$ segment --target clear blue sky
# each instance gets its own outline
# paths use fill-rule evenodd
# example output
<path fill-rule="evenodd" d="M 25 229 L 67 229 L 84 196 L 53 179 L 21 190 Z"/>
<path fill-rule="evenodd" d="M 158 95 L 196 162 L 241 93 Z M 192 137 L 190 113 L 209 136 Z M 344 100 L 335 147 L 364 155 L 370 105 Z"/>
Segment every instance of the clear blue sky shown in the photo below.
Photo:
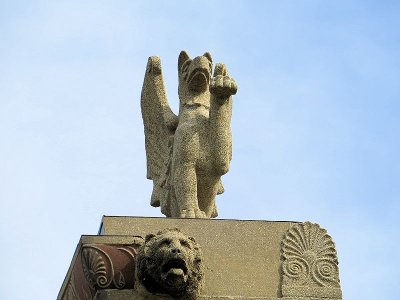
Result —
<path fill-rule="evenodd" d="M 140 109 L 140 94 L 148 55 L 159 55 L 162 60 L 169 100 L 176 112 L 177 105 L 177 56 L 183 48 L 194 56 L 210 51 L 215 62 L 225 62 L 240 87 L 234 101 L 233 121 L 234 149 L 231 171 L 223 179 L 226 192 L 217 199 L 221 218 L 312 221 L 320 223 L 334 237 L 339 255 L 341 283 L 345 299 L 357 300 L 398 299 L 400 267 L 397 251 L 399 245 L 400 149 L 400 2 L 395 1 L 64 1 L 4 1 L 0 2 L 0 188 L 0 231 L 1 237 L 0 300 L 34 299 L 55 300 L 81 234 L 96 234 L 102 215 L 161 216 L 159 210 L 148 206 L 152 183 L 145 178 L 146 170 L 143 128 Z"/>

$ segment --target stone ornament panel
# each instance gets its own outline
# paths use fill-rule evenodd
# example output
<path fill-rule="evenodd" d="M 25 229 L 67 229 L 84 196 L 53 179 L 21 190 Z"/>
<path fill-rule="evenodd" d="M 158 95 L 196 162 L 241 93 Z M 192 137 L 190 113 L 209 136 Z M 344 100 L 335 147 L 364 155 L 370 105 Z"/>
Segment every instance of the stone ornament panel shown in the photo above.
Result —
<path fill-rule="evenodd" d="M 133 244 L 127 245 L 88 244 L 83 245 L 79 253 L 75 264 L 63 299 L 68 300 L 92 300 L 98 290 L 107 289 L 133 289 L 135 282 L 135 259 L 139 248 L 143 243 L 143 239 L 138 237 Z"/>
<path fill-rule="evenodd" d="M 180 225 L 193 234 L 202 244 L 206 264 L 204 268 L 204 287 L 200 292 L 199 299 L 228 299 L 337 300 L 342 299 L 339 277 L 338 260 L 334 242 L 328 233 L 317 224 L 307 222 L 303 223 L 285 222 L 187 220 L 179 219 Z M 57 299 L 62 300 L 127 299 L 138 299 L 137 294 L 144 294 L 143 286 L 136 278 L 135 270 L 139 255 L 139 249 L 143 249 L 144 239 L 140 236 L 146 236 L 147 232 L 154 232 L 161 227 L 157 219 L 151 219 L 141 224 L 139 218 L 132 223 L 118 221 L 133 230 L 126 235 L 90 236 L 83 236 L 75 252 L 71 265 Z M 220 236 L 205 237 L 202 232 L 215 232 L 220 226 L 222 234 L 232 234 L 232 238 L 222 240 Z M 166 274 L 182 274 L 179 268 L 185 273 L 185 269 L 173 261 Z M 226 245 L 235 245 L 240 235 L 251 241 L 246 244 L 242 244 L 233 251 Z M 163 219 L 168 227 L 174 227 L 173 219 Z M 258 267 L 261 271 L 255 274 L 250 271 Z M 242 248 L 245 255 L 235 256 Z M 235 234 L 238 227 L 241 235 Z M 195 226 L 195 229 L 188 227 L 187 224 Z M 200 222 L 206 225 L 198 226 Z M 151 299 L 156 299 L 153 294 Z"/>
<path fill-rule="evenodd" d="M 281 258 L 282 284 L 281 289 L 283 297 L 312 297 L 325 298 L 342 299 L 339 277 L 338 260 L 334 242 L 325 229 L 323 229 L 317 224 L 306 222 L 297 224 L 290 228 L 285 235 L 282 241 Z"/>

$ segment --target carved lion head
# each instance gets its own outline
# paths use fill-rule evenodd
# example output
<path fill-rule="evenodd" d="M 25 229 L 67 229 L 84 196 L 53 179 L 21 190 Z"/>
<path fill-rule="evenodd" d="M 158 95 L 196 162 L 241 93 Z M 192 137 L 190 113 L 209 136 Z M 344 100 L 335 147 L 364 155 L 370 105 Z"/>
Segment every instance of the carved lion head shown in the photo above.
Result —
<path fill-rule="evenodd" d="M 141 247 L 137 256 L 137 278 L 144 287 L 151 293 L 166 294 L 179 299 L 195 299 L 199 294 L 203 281 L 203 268 L 201 251 L 196 241 L 191 237 L 185 235 L 177 229 L 169 229 L 161 231 L 156 235 L 152 234 L 147 235 L 143 246 Z"/>

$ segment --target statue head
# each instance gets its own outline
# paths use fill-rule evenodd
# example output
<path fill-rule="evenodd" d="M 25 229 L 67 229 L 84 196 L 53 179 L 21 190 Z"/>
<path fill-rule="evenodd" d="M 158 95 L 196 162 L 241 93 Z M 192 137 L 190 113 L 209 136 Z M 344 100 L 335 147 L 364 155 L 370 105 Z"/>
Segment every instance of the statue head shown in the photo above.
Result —
<path fill-rule="evenodd" d="M 209 93 L 208 92 L 212 70 L 212 59 L 210 53 L 206 52 L 201 56 L 196 57 L 192 60 L 189 56 L 185 51 L 181 51 L 178 60 L 179 88 L 179 95 L 183 97 L 184 99 L 190 95 L 196 95 L 205 93 Z"/>
<path fill-rule="evenodd" d="M 151 293 L 165 294 L 180 299 L 195 299 L 199 294 L 203 281 L 203 268 L 201 251 L 196 241 L 191 237 L 185 235 L 177 229 L 169 229 L 158 232 L 156 235 L 152 234 L 147 235 L 144 243 L 137 256 L 137 278 L 140 284 L 144 286 L 147 291 Z"/>

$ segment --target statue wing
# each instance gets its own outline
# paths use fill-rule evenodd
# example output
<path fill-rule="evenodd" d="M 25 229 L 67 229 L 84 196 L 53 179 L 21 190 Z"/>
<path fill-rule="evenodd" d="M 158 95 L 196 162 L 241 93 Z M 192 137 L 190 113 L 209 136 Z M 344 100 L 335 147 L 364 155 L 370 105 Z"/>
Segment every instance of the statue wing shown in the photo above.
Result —
<path fill-rule="evenodd" d="M 162 75 L 161 63 L 160 58 L 156 56 L 151 56 L 148 61 L 141 96 L 141 108 L 144 125 L 146 154 L 147 162 L 147 178 L 153 180 L 153 191 L 151 201 L 151 206 L 159 206 L 168 194 L 169 190 L 169 177 L 174 133 L 178 124 L 178 118 L 172 111 L 169 106 Z"/>

